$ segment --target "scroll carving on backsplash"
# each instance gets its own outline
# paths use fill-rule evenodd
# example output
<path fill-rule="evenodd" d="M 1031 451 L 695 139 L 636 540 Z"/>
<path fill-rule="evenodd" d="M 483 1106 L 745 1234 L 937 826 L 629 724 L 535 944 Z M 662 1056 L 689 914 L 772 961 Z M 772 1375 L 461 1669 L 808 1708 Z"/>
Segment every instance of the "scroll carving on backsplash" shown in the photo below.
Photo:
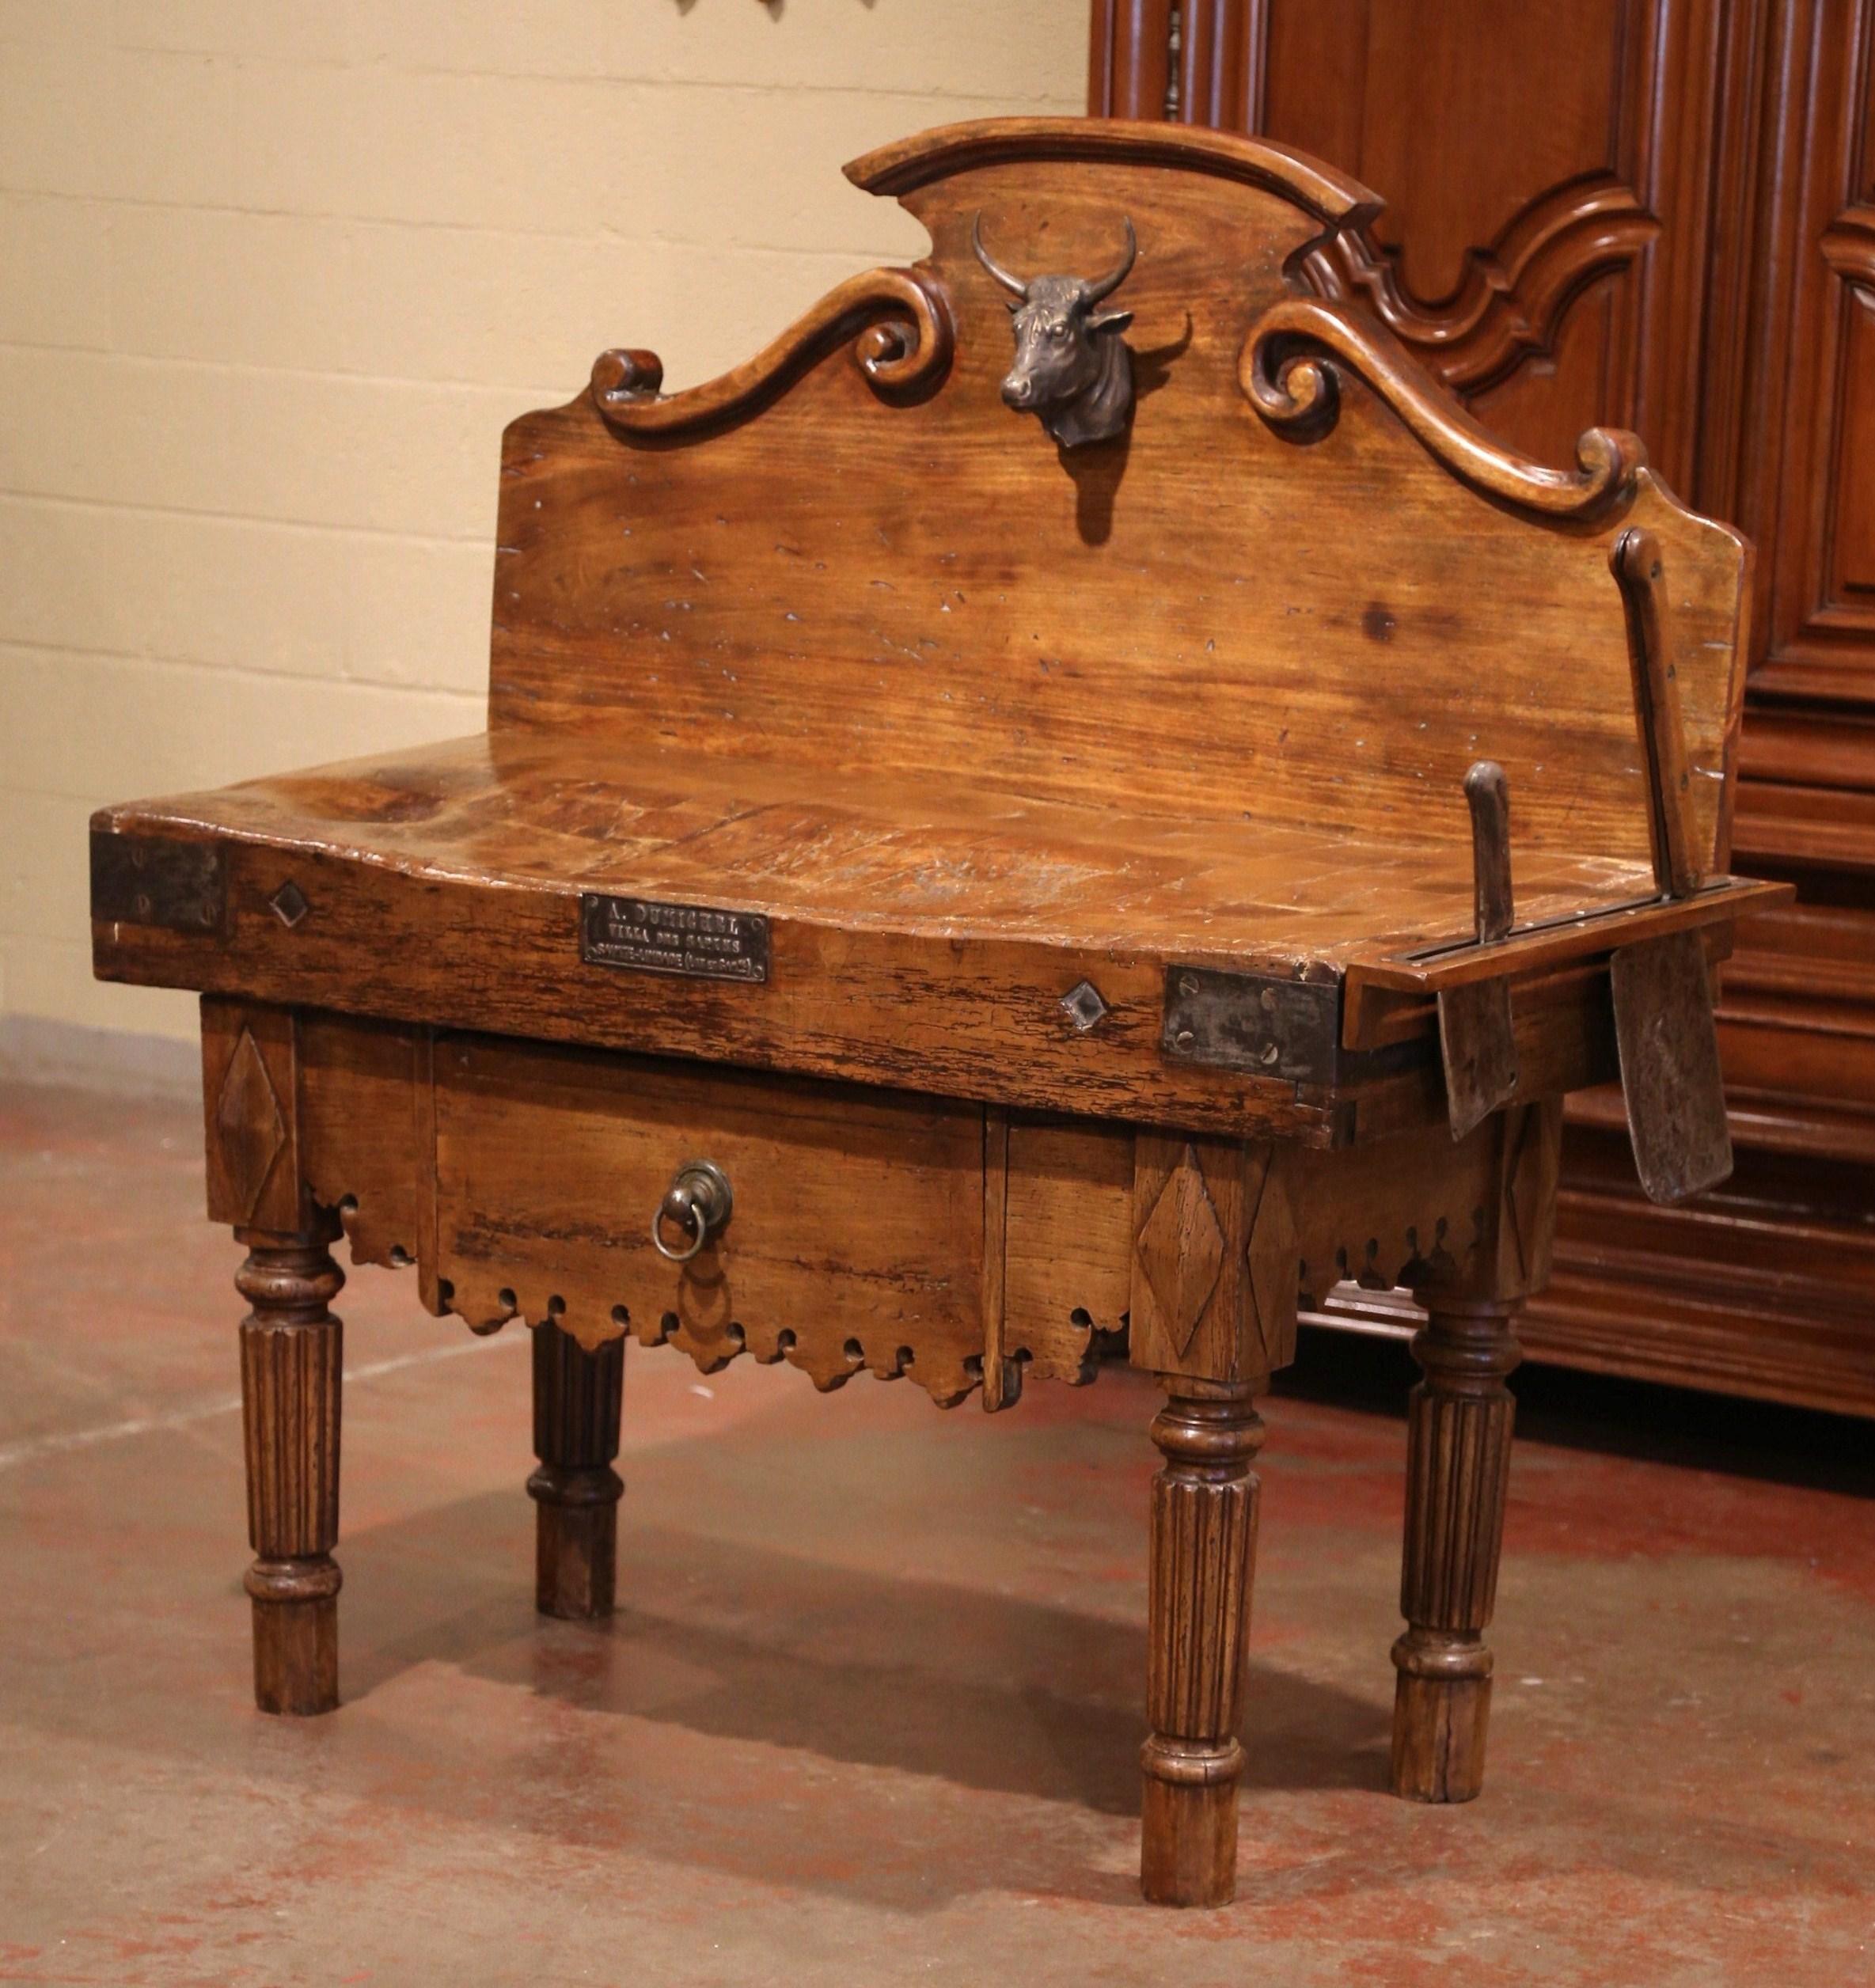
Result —
<path fill-rule="evenodd" d="M 1296 296 L 1271 305 L 1253 324 L 1239 355 L 1238 375 L 1242 391 L 1268 425 L 1300 442 L 1315 441 L 1331 431 L 1339 415 L 1342 369 L 1369 387 L 1395 413 L 1429 453 L 1469 486 L 1535 516 L 1586 520 L 1599 517 L 1632 498 L 1648 457 L 1640 438 L 1626 430 L 1592 427 L 1577 439 L 1578 469 L 1574 472 L 1550 469 L 1498 442 L 1448 394 L 1434 386 L 1388 336 L 1347 307 Z"/>
<path fill-rule="evenodd" d="M 881 268 L 855 276 L 838 286 L 753 359 L 712 381 L 668 396 L 662 395 L 662 365 L 656 353 L 619 348 L 601 354 L 592 368 L 591 391 L 595 405 L 613 431 L 632 436 L 672 437 L 733 423 L 759 412 L 840 344 L 852 340 L 858 369 L 882 399 L 907 402 L 937 388 L 947 374 L 955 347 L 951 320 L 941 285 L 915 271 Z"/>

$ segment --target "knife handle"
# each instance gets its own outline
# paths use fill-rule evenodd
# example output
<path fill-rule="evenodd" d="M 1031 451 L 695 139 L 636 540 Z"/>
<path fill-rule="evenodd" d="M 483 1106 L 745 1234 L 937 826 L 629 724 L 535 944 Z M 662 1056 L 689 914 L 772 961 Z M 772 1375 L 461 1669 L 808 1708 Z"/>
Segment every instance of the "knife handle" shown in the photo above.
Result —
<path fill-rule="evenodd" d="M 1509 934 L 1513 921 L 1513 895 L 1510 856 L 1508 783 L 1503 767 L 1492 760 L 1473 763 L 1465 776 L 1464 789 L 1471 817 L 1475 880 L 1475 907 L 1477 937 L 1480 943 L 1502 939 Z"/>

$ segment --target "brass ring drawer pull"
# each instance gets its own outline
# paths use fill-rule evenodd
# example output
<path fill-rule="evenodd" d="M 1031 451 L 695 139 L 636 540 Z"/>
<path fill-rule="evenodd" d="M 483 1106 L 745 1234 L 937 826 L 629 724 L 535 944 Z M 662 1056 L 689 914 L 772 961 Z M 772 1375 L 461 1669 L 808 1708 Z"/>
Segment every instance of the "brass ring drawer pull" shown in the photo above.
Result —
<path fill-rule="evenodd" d="M 730 1220 L 734 1197 L 727 1176 L 712 1161 L 687 1161 L 678 1169 L 664 1196 L 651 1226 L 651 1237 L 659 1253 L 673 1262 L 683 1263 L 694 1258 Z M 667 1225 L 681 1231 L 689 1238 L 686 1247 L 673 1247 L 664 1239 Z"/>

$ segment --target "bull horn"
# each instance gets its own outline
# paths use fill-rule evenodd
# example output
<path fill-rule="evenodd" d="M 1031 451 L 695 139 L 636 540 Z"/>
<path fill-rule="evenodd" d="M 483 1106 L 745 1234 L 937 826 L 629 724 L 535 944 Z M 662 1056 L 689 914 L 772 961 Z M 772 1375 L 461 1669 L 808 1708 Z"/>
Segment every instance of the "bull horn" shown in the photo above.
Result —
<path fill-rule="evenodd" d="M 1137 238 L 1129 217 L 1122 217 L 1126 237 L 1126 248 L 1120 261 L 1109 275 L 1088 282 L 1083 286 L 1088 305 L 1098 304 L 1119 286 L 1132 270 L 1137 255 Z"/>
<path fill-rule="evenodd" d="M 973 220 L 972 246 L 979 261 L 996 281 L 1018 298 L 1027 298 L 1027 283 L 1004 268 L 992 259 L 984 245 L 981 233 L 981 214 L 980 211 Z"/>

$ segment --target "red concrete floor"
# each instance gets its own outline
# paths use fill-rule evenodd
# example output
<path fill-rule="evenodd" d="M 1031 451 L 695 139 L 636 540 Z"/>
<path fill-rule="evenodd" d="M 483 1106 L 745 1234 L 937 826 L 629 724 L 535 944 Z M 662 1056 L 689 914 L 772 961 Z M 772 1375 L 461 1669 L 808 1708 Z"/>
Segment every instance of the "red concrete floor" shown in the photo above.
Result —
<path fill-rule="evenodd" d="M 1581 1416 L 1548 1407 L 1516 1458 L 1496 1645 L 1500 1683 L 1486 1796 L 1457 1810 L 1415 1808 L 1383 1793 L 1401 1492 L 1396 1351 L 1315 1343 L 1310 1393 L 1270 1406 L 1239 1903 L 1210 1914 L 1147 1908 L 1134 1889 L 1150 1389 L 1122 1371 L 991 1418 L 865 1379 L 822 1399 L 796 1374 L 742 1364 L 706 1382 L 672 1353 L 630 1353 L 620 1614 L 604 1627 L 546 1624 L 533 1616 L 525 1335 L 480 1341 L 419 1313 L 407 1278 L 360 1271 L 347 1291 L 342 1710 L 303 1724 L 258 1716 L 249 1700 L 231 1240 L 203 1223 L 198 1129 L 188 1107 L 18 1089 L 0 1097 L 0 1982 L 118 1983 L 450 1982 L 1116 1984 L 1875 1982 L 1875 1523 L 1865 1429 L 1786 1417 L 1782 1451 L 1736 1447 L 1767 1418 L 1734 1409 L 1709 1428 L 1685 1398 L 1639 1391 L 1592 1437 L 1676 1446 L 1672 1463 L 1588 1449 Z M 1320 1382 L 1386 1371 L 1387 1412 L 1323 1399 Z"/>

